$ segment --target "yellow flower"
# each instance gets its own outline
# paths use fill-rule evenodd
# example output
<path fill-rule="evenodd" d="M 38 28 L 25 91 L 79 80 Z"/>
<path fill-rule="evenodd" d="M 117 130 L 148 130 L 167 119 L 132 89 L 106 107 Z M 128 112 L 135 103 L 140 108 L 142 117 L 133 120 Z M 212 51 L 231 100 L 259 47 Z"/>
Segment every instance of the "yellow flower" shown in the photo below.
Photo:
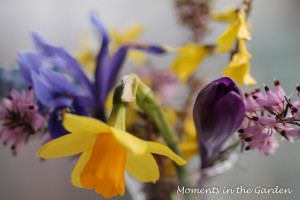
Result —
<path fill-rule="evenodd" d="M 76 54 L 77 59 L 80 63 L 86 70 L 92 74 L 94 73 L 96 62 L 93 50 L 92 45 L 85 35 L 79 38 L 79 50 Z"/>
<path fill-rule="evenodd" d="M 228 76 L 234 79 L 241 87 L 244 82 L 245 85 L 250 86 L 255 85 L 256 83 L 255 79 L 251 76 L 249 72 L 250 70 L 250 65 L 249 60 L 251 57 L 246 48 L 243 40 L 239 39 L 239 52 L 233 55 L 232 59 L 228 66 L 226 67 L 224 72 L 223 72 L 222 76 Z"/>
<path fill-rule="evenodd" d="M 222 12 L 218 13 L 213 13 L 211 14 L 211 18 L 216 21 L 223 22 L 230 24 L 235 22 L 237 19 L 237 9 L 235 8 L 230 8 Z"/>
<path fill-rule="evenodd" d="M 175 72 L 177 76 L 181 81 L 183 84 L 186 83 L 187 79 L 192 75 L 200 64 L 204 59 L 206 57 L 211 53 L 212 49 L 210 46 L 203 45 L 199 45 L 194 43 L 190 43 L 181 47 L 177 50 L 179 54 L 175 59 L 171 65 L 170 70 L 170 71 Z"/>
<path fill-rule="evenodd" d="M 196 134 L 196 130 L 193 119 L 192 114 L 185 119 L 185 120 L 183 124 L 183 129 L 186 137 L 184 140 L 180 141 L 180 149 L 181 149 L 185 159 L 187 159 L 187 160 L 195 155 L 199 154 L 198 153 L 198 146 Z"/>
<path fill-rule="evenodd" d="M 142 34 L 143 30 L 143 26 L 140 24 L 136 23 L 131 25 L 123 32 L 118 29 L 114 27 L 112 27 L 108 30 L 111 40 L 110 46 L 111 50 L 110 54 L 114 54 L 114 53 L 120 46 L 124 44 L 135 40 Z M 132 49 L 128 54 L 129 58 L 134 62 L 138 64 L 144 64 L 147 60 L 145 53 L 137 50 Z"/>
<path fill-rule="evenodd" d="M 218 47 L 216 51 L 218 53 L 220 53 L 228 51 L 231 49 L 236 39 L 249 40 L 251 39 L 251 35 L 249 31 L 249 27 L 247 23 L 246 14 L 244 10 L 240 10 L 235 13 L 237 13 L 237 17 L 236 19 L 231 25 L 218 39 L 216 43 L 217 43 Z"/>
<path fill-rule="evenodd" d="M 90 189 L 94 188 L 96 192 L 107 198 L 113 197 L 118 194 L 124 195 L 125 187 L 124 173 L 125 169 L 134 177 L 139 180 L 145 182 L 154 182 L 158 180 L 159 176 L 159 170 L 156 162 L 151 153 L 164 155 L 175 161 L 178 165 L 184 165 L 186 162 L 164 145 L 153 142 L 146 142 L 124 131 L 109 126 L 95 119 L 71 114 L 64 114 L 63 126 L 71 133 L 54 140 L 47 144 L 36 154 L 45 159 L 72 155 L 82 153 L 72 173 L 72 184 L 78 187 Z"/>

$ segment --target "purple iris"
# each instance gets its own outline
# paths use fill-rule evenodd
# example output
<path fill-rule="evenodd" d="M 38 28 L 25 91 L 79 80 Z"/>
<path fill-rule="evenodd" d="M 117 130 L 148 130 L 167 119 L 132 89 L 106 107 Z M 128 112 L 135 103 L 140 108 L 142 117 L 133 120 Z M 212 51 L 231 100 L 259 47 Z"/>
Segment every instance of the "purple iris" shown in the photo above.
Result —
<path fill-rule="evenodd" d="M 212 166 L 216 158 L 221 151 L 226 141 L 240 126 L 243 120 L 245 112 L 245 105 L 243 101 L 242 93 L 235 81 L 228 77 L 223 77 L 212 82 L 202 89 L 197 96 L 193 111 L 193 115 L 196 128 L 200 154 L 202 162 L 202 168 L 206 168 Z"/>
<path fill-rule="evenodd" d="M 21 74 L 25 84 L 29 86 L 33 85 L 36 94 L 39 101 L 45 106 L 50 108 L 51 114 L 48 123 L 48 129 L 53 139 L 68 133 L 61 125 L 61 110 L 68 107 L 70 112 L 80 115 L 88 115 L 87 109 L 90 109 L 96 117 L 103 121 L 106 121 L 104 106 L 107 97 L 111 89 L 113 88 L 122 65 L 125 60 L 127 52 L 131 48 L 137 49 L 152 53 L 159 54 L 166 53 L 162 47 L 153 45 L 148 45 L 140 43 L 131 43 L 121 46 L 111 58 L 109 54 L 109 37 L 102 23 L 98 21 L 93 12 L 90 16 L 91 22 L 98 31 L 102 38 L 100 51 L 97 57 L 97 63 L 94 81 L 89 80 L 78 61 L 72 56 L 62 47 L 52 45 L 37 34 L 33 32 L 33 37 L 34 43 L 37 53 L 29 52 L 19 52 L 19 62 Z M 50 63 L 56 71 L 42 66 L 44 62 Z M 67 74 L 72 78 L 72 82 L 63 75 Z"/>

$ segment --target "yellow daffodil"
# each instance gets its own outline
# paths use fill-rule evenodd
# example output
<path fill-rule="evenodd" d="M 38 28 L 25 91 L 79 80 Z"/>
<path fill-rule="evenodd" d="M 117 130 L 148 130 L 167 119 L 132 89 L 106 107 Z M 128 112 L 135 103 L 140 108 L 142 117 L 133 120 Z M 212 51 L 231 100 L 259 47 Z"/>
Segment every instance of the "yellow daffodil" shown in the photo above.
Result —
<path fill-rule="evenodd" d="M 211 53 L 212 49 L 212 47 L 204 45 L 200 45 L 193 43 L 189 43 L 179 48 L 177 51 L 179 55 L 177 56 L 171 65 L 170 70 L 170 71 L 175 72 L 177 76 L 181 81 L 183 84 L 186 83 L 187 79 L 192 75 L 203 60 Z"/>
<path fill-rule="evenodd" d="M 234 79 L 241 87 L 244 82 L 245 85 L 250 86 L 255 85 L 256 83 L 255 79 L 251 76 L 249 72 L 250 70 L 250 65 L 249 60 L 251 57 L 246 48 L 243 40 L 239 40 L 239 52 L 233 55 L 232 59 L 228 66 L 226 67 L 224 72 L 223 72 L 222 76 L 228 76 Z"/>
<path fill-rule="evenodd" d="M 136 40 L 143 32 L 143 26 L 138 23 L 130 25 L 124 32 L 123 32 L 118 29 L 114 27 L 109 28 L 109 33 L 111 40 L 110 46 L 111 50 L 111 54 L 112 54 L 122 45 L 129 42 Z M 140 64 L 144 64 L 147 60 L 145 53 L 137 50 L 131 50 L 128 55 L 131 60 L 135 63 Z"/>
<path fill-rule="evenodd" d="M 116 128 L 111 127 L 95 119 L 71 114 L 64 114 L 63 126 L 71 133 L 54 140 L 46 144 L 37 154 L 44 159 L 73 155 L 83 152 L 82 153 L 72 173 L 72 182 L 74 186 L 90 189 L 94 188 L 96 192 L 107 198 L 113 197 L 118 194 L 123 195 L 125 188 L 124 173 L 125 169 L 134 177 L 139 180 L 145 182 L 154 182 L 158 180 L 159 176 L 159 170 L 156 162 L 151 153 L 164 155 L 175 161 L 178 165 L 184 165 L 186 162 L 164 145 L 153 142 L 146 142 L 126 132 Z"/>
<path fill-rule="evenodd" d="M 238 10 L 236 13 L 237 16 L 236 19 L 224 33 L 218 38 L 216 44 L 217 42 L 218 47 L 216 51 L 218 53 L 220 53 L 228 51 L 231 49 L 236 39 L 249 40 L 251 39 L 251 35 L 249 31 L 249 27 L 247 23 L 246 14 L 244 10 Z"/>

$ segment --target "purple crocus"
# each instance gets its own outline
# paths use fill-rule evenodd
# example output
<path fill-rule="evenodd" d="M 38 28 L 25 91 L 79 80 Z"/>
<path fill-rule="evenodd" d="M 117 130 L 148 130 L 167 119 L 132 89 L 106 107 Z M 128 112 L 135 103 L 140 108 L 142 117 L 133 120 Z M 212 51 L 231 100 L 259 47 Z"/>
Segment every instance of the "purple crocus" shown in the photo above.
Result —
<path fill-rule="evenodd" d="M 53 139 L 68 133 L 61 125 L 61 110 L 67 107 L 73 113 L 81 115 L 87 115 L 87 109 L 90 109 L 94 115 L 96 117 L 103 121 L 106 121 L 104 106 L 107 97 L 115 82 L 122 65 L 130 48 L 139 49 L 148 52 L 158 54 L 166 52 L 161 46 L 149 45 L 141 43 L 129 43 L 122 46 L 119 49 L 111 58 L 109 54 L 109 37 L 102 23 L 98 21 L 93 12 L 90 17 L 92 23 L 99 32 L 102 38 L 100 51 L 97 57 L 97 63 L 94 81 L 89 80 L 79 62 L 62 47 L 52 45 L 37 34 L 33 32 L 34 45 L 38 53 L 26 52 L 19 53 L 19 62 L 23 79 L 27 86 L 33 85 L 37 97 L 43 105 L 50 108 L 51 114 L 48 123 L 48 129 Z M 50 63 L 56 71 L 43 67 L 44 62 Z M 68 74 L 72 79 L 72 83 L 63 75 Z"/>
<path fill-rule="evenodd" d="M 202 168 L 206 168 L 212 166 L 216 158 L 221 151 L 226 141 L 239 127 L 243 121 L 245 110 L 242 94 L 236 82 L 228 77 L 223 77 L 212 82 L 202 89 L 197 96 L 193 111 L 193 115 L 196 128 L 200 154 L 202 162 Z"/>

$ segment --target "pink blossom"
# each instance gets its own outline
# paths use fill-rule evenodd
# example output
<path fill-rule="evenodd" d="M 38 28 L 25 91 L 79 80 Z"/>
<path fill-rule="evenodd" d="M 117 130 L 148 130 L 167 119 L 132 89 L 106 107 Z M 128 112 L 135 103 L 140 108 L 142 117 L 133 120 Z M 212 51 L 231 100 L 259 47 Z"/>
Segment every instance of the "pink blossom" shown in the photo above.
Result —
<path fill-rule="evenodd" d="M 44 128 L 45 124 L 45 120 L 43 116 L 38 112 L 38 107 L 34 100 L 34 94 L 32 88 L 29 88 L 28 91 L 20 93 L 13 89 L 11 90 L 9 98 L 3 98 L 3 104 L 4 108 L 0 108 L 0 120 L 2 123 L 2 128 L 0 132 L 0 139 L 2 139 L 5 144 L 10 144 L 12 150 L 15 155 L 19 150 L 28 140 L 29 136 L 34 134 L 38 131 Z"/>
<path fill-rule="evenodd" d="M 245 150 L 253 149 L 257 149 L 267 155 L 275 152 L 275 149 L 279 146 L 274 134 L 278 133 L 284 138 L 292 142 L 296 139 L 300 139 L 300 101 L 299 103 L 300 95 L 300 86 L 297 87 L 298 93 L 298 101 L 290 103 L 284 91 L 281 87 L 279 81 L 275 80 L 274 82 L 275 88 L 275 93 L 272 92 L 268 86 L 265 86 L 266 97 L 262 94 L 260 90 L 257 90 L 251 94 L 245 94 L 245 98 L 246 110 L 245 117 L 240 130 L 241 136 L 249 145 Z"/>
<path fill-rule="evenodd" d="M 258 149 L 263 152 L 264 152 L 265 155 L 267 155 L 271 153 L 274 153 L 276 148 L 278 147 L 278 144 L 273 134 L 260 133 L 258 134 L 257 134 L 252 137 L 251 136 L 251 140 L 249 143 L 249 147 L 252 149 Z"/>
<path fill-rule="evenodd" d="M 149 67 L 145 68 L 143 68 L 139 69 L 138 74 L 141 79 L 151 86 L 152 89 L 161 102 L 160 103 L 164 106 L 169 105 L 176 95 L 178 95 L 178 92 L 180 88 L 180 83 L 178 79 L 175 74 L 171 74 L 167 69 L 156 69 Z"/>

